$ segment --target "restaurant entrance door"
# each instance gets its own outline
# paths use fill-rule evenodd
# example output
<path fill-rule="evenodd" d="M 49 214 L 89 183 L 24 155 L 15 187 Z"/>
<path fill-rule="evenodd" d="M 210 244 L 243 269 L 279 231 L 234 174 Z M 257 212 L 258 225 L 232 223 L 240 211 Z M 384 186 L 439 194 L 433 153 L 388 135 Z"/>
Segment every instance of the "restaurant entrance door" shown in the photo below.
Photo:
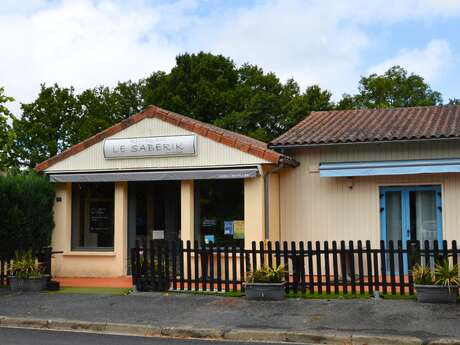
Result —
<path fill-rule="evenodd" d="M 176 240 L 180 239 L 180 181 L 150 181 L 148 182 L 130 182 L 128 186 L 128 260 L 130 256 L 130 249 L 135 247 L 136 241 L 145 242 L 153 239 Z"/>

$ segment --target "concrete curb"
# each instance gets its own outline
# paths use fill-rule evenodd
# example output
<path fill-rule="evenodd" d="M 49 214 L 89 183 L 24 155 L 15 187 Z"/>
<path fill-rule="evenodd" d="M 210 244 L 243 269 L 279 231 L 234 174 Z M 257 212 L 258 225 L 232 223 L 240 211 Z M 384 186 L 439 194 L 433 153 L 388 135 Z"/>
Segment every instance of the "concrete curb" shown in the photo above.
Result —
<path fill-rule="evenodd" d="M 277 342 L 341 345 L 460 345 L 460 339 L 442 338 L 427 341 L 420 338 L 407 336 L 394 336 L 368 335 L 327 331 L 320 332 L 318 331 L 304 332 L 280 330 L 229 329 L 213 329 L 182 327 L 160 327 L 156 326 L 114 323 L 91 322 L 74 320 L 51 320 L 22 318 L 0 317 L 0 327 L 10 327 L 65 331 L 76 331 L 109 334 L 116 334 L 138 336 L 162 336 L 176 338 L 195 338 L 221 340 L 246 341 Z"/>

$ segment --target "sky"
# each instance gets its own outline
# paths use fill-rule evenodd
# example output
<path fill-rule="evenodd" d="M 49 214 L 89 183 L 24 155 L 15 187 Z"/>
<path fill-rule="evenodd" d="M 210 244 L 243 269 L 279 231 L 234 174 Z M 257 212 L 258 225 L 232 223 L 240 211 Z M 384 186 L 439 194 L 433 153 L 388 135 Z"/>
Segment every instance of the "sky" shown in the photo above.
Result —
<path fill-rule="evenodd" d="M 292 77 L 304 88 L 315 83 L 331 91 L 335 100 L 339 100 L 342 94 L 356 92 L 360 76 L 381 72 L 396 64 L 424 77 L 432 88 L 441 92 L 445 101 L 451 98 L 460 98 L 460 0 L 214 0 L 178 0 L 162 1 L 132 0 L 128 1 L 88 0 L 0 0 L 0 86 L 5 87 L 5 93 L 16 100 L 8 106 L 15 114 L 20 115 L 20 103 L 32 102 L 37 96 L 41 83 L 51 84 L 56 83 L 64 87 L 73 86 L 79 91 L 99 85 L 115 86 L 118 81 L 139 80 L 158 70 L 168 71 L 175 65 L 175 56 L 186 52 L 193 53 L 204 51 L 228 56 L 238 65 L 248 62 L 278 75 L 283 82 Z"/>

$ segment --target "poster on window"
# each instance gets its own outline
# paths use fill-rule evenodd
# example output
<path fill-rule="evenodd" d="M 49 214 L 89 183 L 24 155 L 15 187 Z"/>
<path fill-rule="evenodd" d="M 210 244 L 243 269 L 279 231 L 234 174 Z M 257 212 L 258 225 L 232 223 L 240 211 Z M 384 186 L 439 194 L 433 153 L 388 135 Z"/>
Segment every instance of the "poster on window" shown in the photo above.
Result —
<path fill-rule="evenodd" d="M 224 235 L 233 235 L 234 231 L 233 221 L 224 221 Z"/>
<path fill-rule="evenodd" d="M 108 231 L 111 227 L 111 216 L 110 214 L 111 204 L 107 202 L 94 202 L 90 204 L 90 218 L 89 231 L 95 233 L 103 231 Z"/>
<path fill-rule="evenodd" d="M 233 238 L 236 239 L 244 239 L 244 221 L 240 220 L 235 220 L 233 223 Z"/>

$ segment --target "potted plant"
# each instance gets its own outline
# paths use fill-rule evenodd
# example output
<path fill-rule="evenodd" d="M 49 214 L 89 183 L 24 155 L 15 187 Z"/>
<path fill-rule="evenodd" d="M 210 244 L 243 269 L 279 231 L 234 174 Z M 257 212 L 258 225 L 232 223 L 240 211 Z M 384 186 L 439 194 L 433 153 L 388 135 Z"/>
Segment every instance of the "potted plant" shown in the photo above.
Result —
<path fill-rule="evenodd" d="M 248 273 L 245 285 L 246 297 L 251 300 L 282 300 L 284 297 L 285 286 L 284 277 L 284 266 L 281 265 L 274 268 L 268 266 L 264 266 L 255 271 Z"/>
<path fill-rule="evenodd" d="M 16 252 L 14 261 L 10 269 L 9 283 L 11 291 L 39 291 L 46 288 L 47 280 L 47 276 L 43 274 L 41 265 L 32 254 L 31 250 L 30 250 L 23 254 Z"/>
<path fill-rule="evenodd" d="M 436 264 L 433 272 L 428 266 L 423 266 L 419 264 L 415 265 L 412 273 L 414 278 L 417 300 L 417 301 L 427 303 L 455 303 L 458 293 L 458 287 L 460 283 L 459 274 L 459 267 L 456 263 L 451 268 L 447 259 L 440 263 Z"/>

